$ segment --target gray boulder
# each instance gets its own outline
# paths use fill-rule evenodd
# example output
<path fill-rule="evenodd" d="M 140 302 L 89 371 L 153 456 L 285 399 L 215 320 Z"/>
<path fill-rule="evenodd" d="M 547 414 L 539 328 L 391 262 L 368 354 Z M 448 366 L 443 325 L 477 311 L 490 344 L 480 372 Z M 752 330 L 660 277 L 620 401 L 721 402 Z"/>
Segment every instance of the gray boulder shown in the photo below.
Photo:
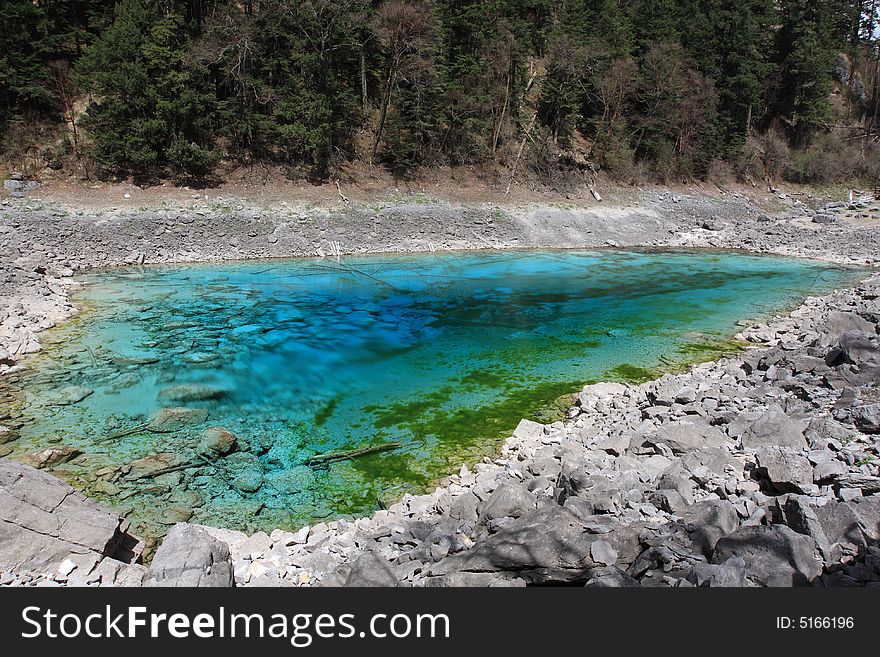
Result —
<path fill-rule="evenodd" d="M 682 514 L 682 522 L 687 530 L 691 541 L 705 556 L 711 555 L 718 541 L 722 538 L 734 532 L 739 527 L 739 518 L 735 508 L 731 503 L 724 500 L 711 500 L 697 503 L 685 508 Z"/>
<path fill-rule="evenodd" d="M 721 448 L 727 443 L 727 437 L 721 431 L 704 420 L 693 420 L 687 419 L 661 425 L 655 433 L 646 437 L 646 441 L 656 444 L 661 443 L 667 445 L 676 455 L 709 448 Z"/>
<path fill-rule="evenodd" d="M 233 566 L 228 545 L 214 538 L 201 528 L 187 523 L 177 523 L 169 532 L 158 549 L 153 559 L 145 586 L 156 587 L 229 587 L 234 586 Z"/>
<path fill-rule="evenodd" d="M 0 460 L 0 559 L 0 569 L 44 572 L 53 571 L 70 555 L 85 555 L 100 558 L 109 556 L 124 562 L 138 560 L 143 541 L 128 533 L 129 523 L 124 518 L 83 495 L 56 477 L 26 465 L 6 460 Z"/>
<path fill-rule="evenodd" d="M 429 574 L 433 576 L 462 572 L 483 572 L 516 571 L 520 577 L 530 583 L 585 581 L 596 566 L 590 555 L 591 544 L 597 537 L 586 532 L 584 526 L 575 514 L 559 506 L 549 506 L 531 512 L 502 527 L 499 531 L 479 541 L 468 551 L 448 557 L 432 566 Z"/>
<path fill-rule="evenodd" d="M 762 477 L 768 480 L 773 488 L 780 493 L 805 493 L 805 486 L 813 484 L 813 467 L 805 456 L 790 449 L 778 447 L 761 447 L 756 451 L 757 473 Z"/>
<path fill-rule="evenodd" d="M 734 557 L 720 564 L 699 563 L 694 565 L 687 574 L 685 579 L 696 587 L 711 587 L 740 588 L 750 586 L 746 574 L 746 563 L 742 558 Z"/>
<path fill-rule="evenodd" d="M 868 333 L 876 333 L 873 325 L 869 322 L 853 312 L 833 311 L 828 314 L 826 319 L 816 327 L 820 335 L 819 342 L 824 346 L 831 346 L 838 343 L 841 336 L 850 331 L 860 331 Z"/>
<path fill-rule="evenodd" d="M 773 404 L 745 430 L 742 436 L 743 447 L 749 449 L 756 449 L 762 447 L 788 447 L 796 449 L 806 447 L 806 440 L 803 434 L 807 424 L 804 420 L 793 419 L 785 413 L 782 408 L 777 405 Z"/>
<path fill-rule="evenodd" d="M 880 364 L 880 348 L 878 348 L 877 336 L 875 332 L 855 331 L 848 331 L 841 336 L 838 347 L 845 362 L 858 365 L 865 363 Z"/>
<path fill-rule="evenodd" d="M 397 587 L 398 579 L 391 569 L 388 562 L 373 552 L 365 552 L 352 563 L 350 571 L 342 586 L 349 587 Z"/>
<path fill-rule="evenodd" d="M 513 483 L 503 483 L 497 487 L 489 497 L 483 506 L 481 514 L 481 520 L 486 521 L 508 516 L 517 518 L 534 509 L 536 505 L 536 500 L 534 496 L 521 486 Z"/>
<path fill-rule="evenodd" d="M 608 566 L 608 567 L 597 570 L 585 584 L 585 588 L 628 588 L 641 587 L 638 581 L 623 571 L 615 566 Z"/>
<path fill-rule="evenodd" d="M 718 564 L 723 563 L 732 558 L 739 557 L 745 561 L 747 576 L 750 580 L 762 586 L 779 587 L 804 586 L 816 580 L 822 571 L 822 559 L 813 540 L 782 525 L 766 526 L 759 525 L 743 527 L 718 541 L 713 552 L 712 562 Z"/>
<path fill-rule="evenodd" d="M 873 403 L 855 407 L 851 411 L 853 421 L 857 428 L 864 433 L 880 433 L 880 403 Z"/>

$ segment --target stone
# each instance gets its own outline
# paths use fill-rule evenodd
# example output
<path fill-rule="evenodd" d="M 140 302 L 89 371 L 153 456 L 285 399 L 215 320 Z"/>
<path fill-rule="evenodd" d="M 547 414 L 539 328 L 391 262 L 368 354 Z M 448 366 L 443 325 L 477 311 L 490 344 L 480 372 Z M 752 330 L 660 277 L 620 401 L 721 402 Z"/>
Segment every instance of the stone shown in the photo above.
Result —
<path fill-rule="evenodd" d="M 834 560 L 832 553 L 832 545 L 827 536 L 823 524 L 820 520 L 815 508 L 809 504 L 808 498 L 795 495 L 791 495 L 784 501 L 779 510 L 785 524 L 794 531 L 812 538 L 824 559 L 827 566 Z"/>
<path fill-rule="evenodd" d="M 128 533 L 128 523 L 123 518 L 83 495 L 52 475 L 35 469 L 27 465 L 0 459 L 0 560 L 0 570 L 53 572 L 63 561 L 78 554 L 97 557 L 110 556 L 129 561 L 138 557 L 133 551 L 141 541 Z"/>
<path fill-rule="evenodd" d="M 880 477 L 848 472 L 835 476 L 833 479 L 835 487 L 860 490 L 862 494 L 866 496 L 873 495 L 880 493 Z"/>
<path fill-rule="evenodd" d="M 521 486 L 513 483 L 503 483 L 496 488 L 483 505 L 480 518 L 483 522 L 507 516 L 517 518 L 534 509 L 536 505 L 536 498 Z"/>
<path fill-rule="evenodd" d="M 618 434 L 604 437 L 597 442 L 596 449 L 605 451 L 616 456 L 622 456 L 630 446 L 631 436 L 619 433 Z"/>
<path fill-rule="evenodd" d="M 750 586 L 746 574 L 746 563 L 741 557 L 733 557 L 720 564 L 698 563 L 693 566 L 684 578 L 696 587 L 723 587 L 727 588 L 736 587 L 740 588 Z"/>
<path fill-rule="evenodd" d="M 65 463 L 79 456 L 82 452 L 78 449 L 71 447 L 62 446 L 60 447 L 51 447 L 28 455 L 27 459 L 28 463 L 38 468 L 46 468 Z"/>
<path fill-rule="evenodd" d="M 838 344 L 838 348 L 845 363 L 860 365 L 865 363 L 880 364 L 880 348 L 878 348 L 877 335 L 875 332 L 855 331 L 847 331 L 841 336 Z"/>
<path fill-rule="evenodd" d="M 590 552 L 592 560 L 598 564 L 603 564 L 607 566 L 611 566 L 615 564 L 618 558 L 618 554 L 607 540 L 600 539 L 593 542 L 590 547 Z"/>
<path fill-rule="evenodd" d="M 169 433 L 177 431 L 189 426 L 201 424 L 207 421 L 209 413 L 206 409 L 182 408 L 164 408 L 157 411 L 146 425 L 146 427 L 149 431 L 157 433 Z"/>
<path fill-rule="evenodd" d="M 668 446 L 674 454 L 681 454 L 706 448 L 719 448 L 726 444 L 727 438 L 719 429 L 702 420 L 682 420 L 675 422 L 662 424 L 654 434 L 646 436 L 646 441 L 656 444 L 662 443 Z"/>
<path fill-rule="evenodd" d="M 224 456 L 236 450 L 238 438 L 234 433 L 222 427 L 212 427 L 207 429 L 201 434 L 197 448 L 199 453 L 212 456 L 219 455 Z"/>
<path fill-rule="evenodd" d="M 681 462 L 683 467 L 694 477 L 705 482 L 706 476 L 724 477 L 731 471 L 741 477 L 743 470 L 743 463 L 732 456 L 726 448 L 705 448 L 681 455 Z M 701 476 L 697 476 L 699 472 Z"/>
<path fill-rule="evenodd" d="M 590 571 L 596 567 L 590 555 L 590 547 L 595 537 L 587 532 L 575 514 L 558 506 L 549 506 L 531 512 L 511 522 L 495 533 L 479 541 L 469 550 L 446 558 L 431 567 L 429 575 L 445 575 L 455 572 L 483 572 L 516 571 L 519 577 L 530 583 L 585 581 L 589 578 Z"/>
<path fill-rule="evenodd" d="M 454 498 L 449 507 L 449 516 L 454 519 L 475 522 L 478 520 L 480 500 L 471 492 L 469 491 Z"/>
<path fill-rule="evenodd" d="M 852 408 L 852 419 L 857 428 L 864 433 L 875 434 L 880 432 L 880 403 L 872 403 Z"/>
<path fill-rule="evenodd" d="M 639 582 L 622 570 L 614 566 L 609 566 L 595 571 L 585 585 L 586 588 L 616 588 L 639 587 Z"/>
<path fill-rule="evenodd" d="M 513 437 L 523 442 L 539 440 L 544 436 L 544 425 L 538 423 L 527 419 L 521 419 L 513 433 Z"/>
<path fill-rule="evenodd" d="M 820 335 L 820 344 L 828 346 L 835 344 L 846 333 L 850 331 L 858 331 L 870 334 L 876 334 L 874 325 L 853 312 L 841 311 L 834 311 L 828 313 L 827 318 L 816 327 Z"/>
<path fill-rule="evenodd" d="M 742 444 L 745 449 L 756 449 L 760 447 L 788 447 L 796 449 L 805 448 L 807 444 L 804 435 L 806 424 L 803 420 L 798 420 L 790 417 L 777 405 L 773 404 L 742 433 Z"/>
<path fill-rule="evenodd" d="M 686 508 L 689 503 L 677 490 L 670 489 L 654 491 L 648 498 L 654 506 L 664 511 L 675 514 L 679 514 Z"/>
<path fill-rule="evenodd" d="M 228 546 L 214 538 L 197 526 L 185 523 L 179 523 L 170 530 L 154 556 L 145 585 L 149 587 L 234 587 L 233 565 Z"/>
<path fill-rule="evenodd" d="M 227 393 L 224 389 L 206 385 L 198 384 L 182 384 L 163 388 L 158 395 L 159 400 L 179 402 L 185 402 L 218 399 Z"/>
<path fill-rule="evenodd" d="M 351 565 L 350 571 L 344 582 L 343 587 L 398 587 L 398 579 L 392 570 L 387 560 L 372 552 L 364 552 Z"/>
<path fill-rule="evenodd" d="M 723 500 L 708 500 L 688 506 L 682 513 L 682 522 L 687 530 L 693 544 L 707 557 L 712 554 L 716 544 L 721 538 L 734 532 L 739 526 L 739 518 L 735 508 L 730 502 Z"/>
<path fill-rule="evenodd" d="M 228 476 L 233 487 L 242 492 L 249 493 L 255 492 L 262 487 L 264 479 L 263 471 L 259 459 L 250 453 L 239 452 L 225 458 L 223 462 Z"/>
<path fill-rule="evenodd" d="M 859 527 L 867 539 L 876 543 L 880 540 L 880 496 L 876 495 L 867 497 L 863 497 L 850 504 L 850 508 L 857 519 Z"/>
<path fill-rule="evenodd" d="M 62 388 L 51 391 L 46 397 L 46 404 L 52 406 L 64 406 L 76 404 L 95 392 L 90 388 L 79 386 L 67 386 Z"/>
<path fill-rule="evenodd" d="M 825 483 L 837 476 L 848 472 L 848 467 L 842 462 L 836 459 L 832 459 L 817 464 L 813 469 L 813 481 L 818 484 Z"/>
<path fill-rule="evenodd" d="M 778 447 L 761 447 L 756 451 L 757 473 L 762 477 L 768 480 L 774 489 L 780 493 L 805 493 L 805 486 L 813 485 L 813 469 L 808 459 L 804 456 L 790 449 Z"/>
<path fill-rule="evenodd" d="M 715 547 L 712 558 L 712 563 L 721 564 L 732 558 L 739 557 L 745 562 L 747 578 L 760 586 L 779 587 L 805 586 L 816 580 L 822 572 L 822 559 L 813 540 L 782 525 L 757 525 L 743 527 L 729 535 L 719 539 Z"/>
<path fill-rule="evenodd" d="M 178 458 L 176 454 L 169 452 L 162 452 L 131 461 L 128 465 L 130 469 L 129 474 L 133 479 L 137 479 L 178 464 Z"/>

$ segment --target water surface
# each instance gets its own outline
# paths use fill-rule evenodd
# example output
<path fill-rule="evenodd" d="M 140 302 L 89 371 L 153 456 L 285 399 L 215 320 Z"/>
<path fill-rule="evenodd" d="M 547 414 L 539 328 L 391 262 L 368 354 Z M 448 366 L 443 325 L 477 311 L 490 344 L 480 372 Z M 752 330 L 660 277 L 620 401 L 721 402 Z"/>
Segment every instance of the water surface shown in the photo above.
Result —
<path fill-rule="evenodd" d="M 591 380 L 644 378 L 678 363 L 709 359 L 727 347 L 738 321 L 779 311 L 852 279 L 854 272 L 805 261 L 727 253 L 541 251 L 368 256 L 331 260 L 298 260 L 118 269 L 80 277 L 85 286 L 74 300 L 90 309 L 77 319 L 48 333 L 45 347 L 22 376 L 14 414 L 21 414 L 20 438 L 12 444 L 16 458 L 50 446 L 73 446 L 84 454 L 53 469 L 90 494 L 131 514 L 138 532 L 154 536 L 181 519 L 248 530 L 298 525 L 345 514 L 366 514 L 406 491 L 418 492 L 435 479 L 492 453 L 523 416 L 548 421 L 557 416 L 559 398 Z M 238 435 L 239 452 L 204 464 L 198 455 L 202 431 L 220 426 Z M 398 449 L 320 468 L 305 464 L 316 454 L 398 442 Z M 164 408 L 201 409 L 164 432 L 156 432 L 155 416 Z M 138 479 L 137 475 L 196 461 L 204 466 Z"/>

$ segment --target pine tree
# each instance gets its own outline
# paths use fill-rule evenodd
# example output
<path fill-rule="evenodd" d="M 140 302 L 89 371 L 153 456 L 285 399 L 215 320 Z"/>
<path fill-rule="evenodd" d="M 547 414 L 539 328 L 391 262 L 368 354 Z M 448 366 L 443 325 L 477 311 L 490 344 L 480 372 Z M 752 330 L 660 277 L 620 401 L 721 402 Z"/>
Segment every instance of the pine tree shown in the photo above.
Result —
<path fill-rule="evenodd" d="M 56 101 L 51 93 L 46 63 L 53 49 L 54 40 L 50 32 L 50 25 L 43 9 L 29 0 L 10 0 L 0 4 L 0 134 L 4 130 L 9 121 L 21 118 L 24 113 L 52 112 Z"/>
<path fill-rule="evenodd" d="M 180 16 L 176 14 L 160 15 L 141 0 L 123 0 L 117 7 L 114 22 L 85 53 L 77 68 L 83 84 L 93 95 L 87 116 L 98 160 L 112 169 L 128 173 L 154 175 L 168 167 L 177 175 L 204 176 L 217 160 L 211 146 L 210 131 L 213 118 L 214 96 L 212 87 L 208 84 L 207 71 L 201 67 L 188 65 L 186 61 L 186 41 Z"/>
<path fill-rule="evenodd" d="M 832 37 L 832 26 L 829 0 L 781 0 L 780 5 L 780 29 L 777 35 L 777 54 L 780 72 L 780 83 L 778 93 L 777 112 L 787 127 L 795 145 L 799 147 L 805 146 L 820 127 L 825 123 L 830 111 L 829 98 L 831 70 L 834 61 L 835 47 Z"/>

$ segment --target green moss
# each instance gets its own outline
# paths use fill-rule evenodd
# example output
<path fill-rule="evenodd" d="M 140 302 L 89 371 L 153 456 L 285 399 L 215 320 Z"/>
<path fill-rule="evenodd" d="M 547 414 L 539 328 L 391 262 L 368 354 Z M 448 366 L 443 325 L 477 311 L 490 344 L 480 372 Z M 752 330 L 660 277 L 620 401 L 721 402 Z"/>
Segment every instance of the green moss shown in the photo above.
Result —
<path fill-rule="evenodd" d="M 339 402 L 339 397 L 335 397 L 330 400 L 321 408 L 316 413 L 314 417 L 314 422 L 316 426 L 323 426 L 334 412 Z"/>
<path fill-rule="evenodd" d="M 659 377 L 658 371 L 635 366 L 627 363 L 624 363 L 608 370 L 605 373 L 604 378 L 616 381 L 622 381 L 632 383 L 641 383 Z"/>

